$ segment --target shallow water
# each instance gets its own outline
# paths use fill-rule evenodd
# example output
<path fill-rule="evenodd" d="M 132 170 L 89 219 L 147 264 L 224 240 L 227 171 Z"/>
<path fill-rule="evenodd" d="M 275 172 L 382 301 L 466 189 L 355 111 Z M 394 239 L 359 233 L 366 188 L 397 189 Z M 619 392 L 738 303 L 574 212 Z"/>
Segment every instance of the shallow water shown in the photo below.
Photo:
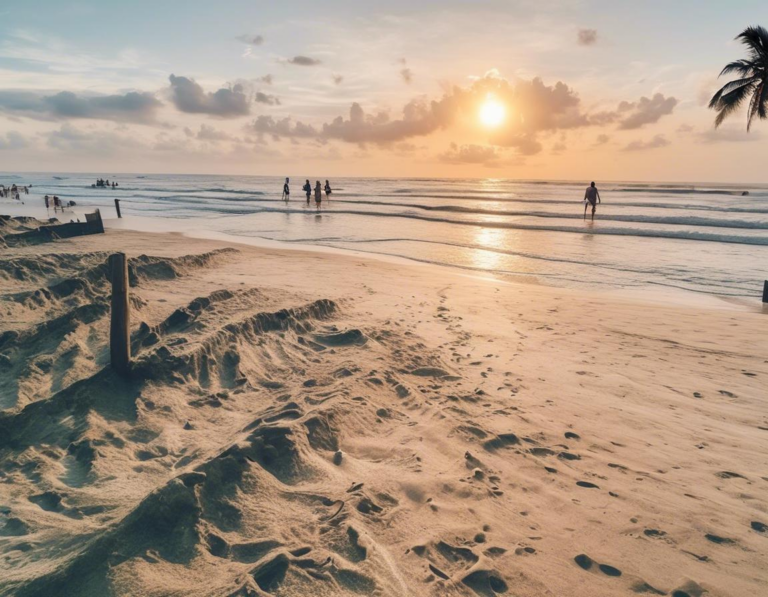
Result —
<path fill-rule="evenodd" d="M 33 184 L 33 192 L 21 198 L 40 215 L 44 193 L 78 202 L 77 214 L 98 206 L 106 217 L 114 217 L 114 197 L 121 199 L 124 226 L 131 227 L 131 215 L 167 219 L 175 228 L 205 229 L 237 236 L 333 247 L 403 257 L 414 260 L 531 279 L 550 285 L 595 288 L 627 289 L 667 287 L 728 297 L 760 297 L 768 262 L 768 186 L 728 186 L 697 184 L 606 183 L 598 185 L 603 199 L 596 222 L 584 221 L 582 198 L 586 184 L 503 180 L 387 179 L 344 178 L 331 181 L 334 189 L 331 201 L 324 201 L 321 213 L 306 204 L 301 179 L 293 179 L 291 202 L 281 201 L 282 178 L 261 177 L 166 175 L 118 175 L 118 189 L 90 188 L 97 175 L 87 174 L 0 174 L 0 184 Z M 0 208 L 14 205 L 10 199 L 0 199 Z"/>

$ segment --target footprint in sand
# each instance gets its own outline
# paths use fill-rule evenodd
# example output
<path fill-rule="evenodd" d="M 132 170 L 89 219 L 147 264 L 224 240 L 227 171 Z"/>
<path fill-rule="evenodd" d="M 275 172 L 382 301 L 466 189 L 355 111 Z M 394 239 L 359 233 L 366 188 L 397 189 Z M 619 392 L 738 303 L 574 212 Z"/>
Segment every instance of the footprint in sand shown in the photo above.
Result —
<path fill-rule="evenodd" d="M 580 554 L 574 557 L 574 560 L 577 565 L 584 570 L 588 571 L 592 570 L 596 566 L 597 570 L 610 577 L 618 577 L 622 576 L 622 571 L 615 567 L 605 564 L 600 564 L 596 562 L 586 554 Z"/>
<path fill-rule="evenodd" d="M 738 473 L 733 472 L 729 471 L 723 471 L 715 473 L 718 478 L 725 479 L 731 479 L 735 478 L 746 479 L 746 477 Z"/>
<path fill-rule="evenodd" d="M 705 534 L 705 538 L 711 542 L 720 545 L 730 545 L 735 544 L 735 540 L 708 533 L 709 534 Z"/>

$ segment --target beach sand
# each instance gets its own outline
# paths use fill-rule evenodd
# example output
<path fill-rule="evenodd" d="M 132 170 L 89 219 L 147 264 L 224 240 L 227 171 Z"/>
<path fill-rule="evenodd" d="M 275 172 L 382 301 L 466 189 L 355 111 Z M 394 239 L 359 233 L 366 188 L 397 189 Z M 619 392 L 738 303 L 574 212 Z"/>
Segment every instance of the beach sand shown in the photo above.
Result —
<path fill-rule="evenodd" d="M 108 234 L 2 249 L 0 269 L 0 594 L 24 596 L 425 595 L 603 597 L 622 595 L 756 596 L 768 594 L 768 315 L 745 308 L 678 305 L 471 277 L 446 269 L 367 259 L 359 256 L 256 247 L 164 234 L 108 230 Z M 111 252 L 125 251 L 130 260 L 134 374 L 128 382 L 109 369 L 109 297 L 105 260 Z"/>

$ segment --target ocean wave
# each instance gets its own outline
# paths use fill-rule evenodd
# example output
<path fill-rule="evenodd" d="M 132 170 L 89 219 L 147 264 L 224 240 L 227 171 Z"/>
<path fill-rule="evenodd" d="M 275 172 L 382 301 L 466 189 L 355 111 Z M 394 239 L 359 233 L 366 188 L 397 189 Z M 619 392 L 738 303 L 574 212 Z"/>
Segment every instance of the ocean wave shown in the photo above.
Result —
<path fill-rule="evenodd" d="M 768 221 L 755 221 L 718 219 L 690 216 L 662 216 L 631 214 L 625 215 L 604 213 L 600 215 L 600 221 L 609 221 L 672 225 L 682 225 L 702 227 L 714 227 L 768 230 Z M 408 204 L 400 203 L 396 206 L 430 211 L 514 217 L 531 217 L 565 219 L 584 219 L 579 205 L 571 212 L 566 213 L 558 212 L 522 211 L 496 210 L 458 206 L 435 206 L 419 204 Z M 381 202 L 367 201 L 350 201 L 349 204 L 358 204 L 381 205 Z"/>
<path fill-rule="evenodd" d="M 335 206 L 342 204 L 346 206 L 361 205 L 370 205 L 412 209 L 416 210 L 484 216 L 513 217 L 526 217 L 550 219 L 583 220 L 583 211 L 578 203 L 572 212 L 557 212 L 496 210 L 458 206 L 435 206 L 409 203 L 385 204 L 375 201 L 366 201 L 362 200 L 348 201 L 336 199 L 331 204 Z M 751 230 L 768 230 L 768 221 L 733 220 L 691 216 L 674 216 L 631 214 L 607 214 L 603 212 L 599 217 L 601 222 L 609 221 L 672 226 L 693 226 L 703 228 L 725 228 Z M 195 205 L 208 205 L 213 211 L 217 209 L 208 198 L 191 195 L 177 197 L 160 198 L 161 200 L 172 199 L 181 203 L 187 203 Z M 219 210 L 225 213 L 256 213 L 260 211 L 277 211 L 283 213 L 304 213 L 305 209 L 291 208 L 283 209 L 271 207 L 258 208 L 255 204 L 253 211 L 241 212 L 236 208 Z M 254 204 L 271 203 L 285 205 L 284 201 L 277 199 L 255 199 Z M 333 208 L 331 213 L 358 213 L 358 210 L 350 209 L 341 210 Z M 409 216 L 409 213 L 387 212 L 386 216 Z M 361 213 L 380 216 L 380 212 L 366 212 Z M 239 204 L 247 200 L 233 200 Z M 484 221 L 478 223 L 484 225 L 489 224 Z M 434 217 L 433 221 L 440 221 Z"/>
<path fill-rule="evenodd" d="M 516 222 L 497 222 L 461 220 L 446 218 L 435 218 L 413 213 L 395 213 L 334 209 L 323 213 L 327 215 L 356 215 L 383 218 L 400 218 L 439 223 L 485 228 L 558 232 L 595 235 L 630 236 L 651 238 L 700 241 L 763 246 L 768 246 L 768 236 L 743 236 L 699 231 L 646 229 L 638 228 L 613 228 L 576 226 L 527 224 Z M 226 212 L 230 216 L 260 213 L 285 213 L 290 214 L 315 213 L 297 209 L 265 208 L 261 210 L 251 210 L 233 209 Z M 221 213 L 219 209 L 212 207 L 202 207 L 203 210 Z"/>
<path fill-rule="evenodd" d="M 715 195 L 738 196 L 752 196 L 752 192 L 747 190 L 704 189 L 678 187 L 668 188 L 641 187 L 635 188 L 609 188 L 605 189 L 611 192 L 634 193 L 665 194 L 678 195 Z M 749 195 L 744 195 L 745 191 Z"/>

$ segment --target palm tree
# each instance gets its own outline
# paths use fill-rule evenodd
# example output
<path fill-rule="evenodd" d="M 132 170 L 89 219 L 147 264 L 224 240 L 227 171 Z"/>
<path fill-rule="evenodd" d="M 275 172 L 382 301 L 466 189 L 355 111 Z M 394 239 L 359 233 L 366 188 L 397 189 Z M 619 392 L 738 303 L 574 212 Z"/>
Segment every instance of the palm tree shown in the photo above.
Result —
<path fill-rule="evenodd" d="M 715 128 L 719 127 L 724 120 L 739 108 L 746 99 L 750 99 L 747 124 L 748 132 L 756 115 L 760 119 L 768 119 L 768 30 L 760 26 L 747 28 L 735 38 L 748 48 L 748 59 L 737 60 L 726 65 L 721 72 L 720 76 L 735 73 L 740 77 L 723 86 L 712 98 L 708 107 L 718 112 L 715 122 Z"/>

